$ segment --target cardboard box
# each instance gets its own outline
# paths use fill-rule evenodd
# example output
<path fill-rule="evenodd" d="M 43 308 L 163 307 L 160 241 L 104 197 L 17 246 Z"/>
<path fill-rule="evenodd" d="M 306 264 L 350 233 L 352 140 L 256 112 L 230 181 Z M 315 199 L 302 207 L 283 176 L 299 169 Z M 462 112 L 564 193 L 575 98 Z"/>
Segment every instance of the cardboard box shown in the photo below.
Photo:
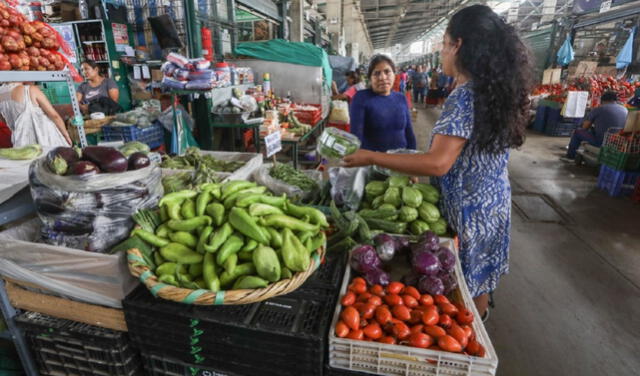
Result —
<path fill-rule="evenodd" d="M 158 81 L 156 82 L 162 81 L 163 75 L 162 71 L 158 69 L 155 69 L 151 70 L 151 76 L 153 81 Z"/>

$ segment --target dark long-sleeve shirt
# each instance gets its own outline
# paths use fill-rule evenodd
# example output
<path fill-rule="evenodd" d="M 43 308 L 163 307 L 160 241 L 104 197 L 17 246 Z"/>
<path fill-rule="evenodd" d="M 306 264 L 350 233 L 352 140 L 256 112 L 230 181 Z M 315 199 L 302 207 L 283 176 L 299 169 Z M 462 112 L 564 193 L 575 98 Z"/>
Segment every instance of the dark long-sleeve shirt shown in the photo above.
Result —
<path fill-rule="evenodd" d="M 359 91 L 352 100 L 350 109 L 351 127 L 351 132 L 360 139 L 362 149 L 385 152 L 389 150 L 402 148 L 411 149 L 416 149 L 416 139 L 412 129 L 411 118 L 406 98 L 402 93 L 394 92 L 387 96 L 376 94 L 370 89 Z"/>

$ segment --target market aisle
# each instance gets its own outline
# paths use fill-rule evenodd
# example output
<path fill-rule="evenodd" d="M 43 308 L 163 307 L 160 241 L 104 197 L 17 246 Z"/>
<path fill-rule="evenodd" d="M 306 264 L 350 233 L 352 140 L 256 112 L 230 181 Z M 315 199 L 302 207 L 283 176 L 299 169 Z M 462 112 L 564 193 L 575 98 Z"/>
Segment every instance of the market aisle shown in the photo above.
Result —
<path fill-rule="evenodd" d="M 596 188 L 596 170 L 585 167 L 580 168 L 560 162 L 558 158 L 568 138 L 552 138 L 530 133 L 522 150 L 512 152 L 510 171 L 515 203 L 513 218 L 510 274 L 504 277 L 496 293 L 496 307 L 486 325 L 500 359 L 498 375 L 510 376 L 557 375 L 635 375 L 640 366 L 637 350 L 640 346 L 640 319 L 636 313 L 640 311 L 640 233 L 637 229 L 637 220 L 640 216 L 640 205 L 633 205 L 628 198 L 611 198 Z M 415 127 L 419 146 L 438 116 L 435 109 L 420 110 Z"/>

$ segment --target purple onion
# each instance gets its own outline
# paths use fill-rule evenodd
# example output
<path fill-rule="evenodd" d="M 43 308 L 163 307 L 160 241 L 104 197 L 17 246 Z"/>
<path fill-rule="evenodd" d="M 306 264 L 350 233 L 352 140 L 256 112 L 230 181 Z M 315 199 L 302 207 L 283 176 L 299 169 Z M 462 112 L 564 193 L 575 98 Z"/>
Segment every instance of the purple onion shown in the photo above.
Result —
<path fill-rule="evenodd" d="M 437 256 L 442 268 L 450 272 L 454 270 L 456 261 L 455 256 L 447 247 L 441 247 L 433 253 Z"/>
<path fill-rule="evenodd" d="M 440 240 L 438 236 L 432 231 L 431 232 L 430 230 L 425 232 L 418 237 L 418 243 L 423 243 L 423 247 L 425 247 L 433 251 L 437 250 L 440 246 Z"/>
<path fill-rule="evenodd" d="M 358 272 L 364 273 L 370 270 L 380 269 L 382 263 L 373 246 L 369 245 L 358 245 L 352 252 L 350 263 L 351 267 Z"/>
<path fill-rule="evenodd" d="M 426 275 L 436 275 L 441 267 L 440 263 L 438 259 L 433 253 L 429 252 L 420 252 L 413 255 L 412 264 L 414 270 L 419 273 Z"/>
<path fill-rule="evenodd" d="M 379 284 L 386 287 L 390 282 L 390 277 L 388 273 L 381 269 L 372 269 L 364 273 L 364 277 L 368 284 L 372 285 Z"/>
<path fill-rule="evenodd" d="M 448 294 L 452 291 L 457 287 L 457 282 L 453 274 L 451 273 L 446 273 L 446 272 L 438 275 L 443 284 L 444 290 L 444 295 Z"/>
<path fill-rule="evenodd" d="M 376 251 L 379 257 L 383 261 L 390 261 L 394 257 L 396 250 L 396 244 L 395 238 L 388 234 L 382 233 L 375 236 L 373 240 L 376 247 Z"/>
<path fill-rule="evenodd" d="M 410 248 L 410 244 L 409 239 L 408 237 L 401 236 L 397 236 L 396 238 L 395 236 L 396 247 L 396 251 L 402 251 L 406 250 Z"/>
<path fill-rule="evenodd" d="M 445 289 L 442 280 L 435 276 L 431 275 L 425 275 L 419 280 L 418 285 L 418 290 L 423 294 L 427 293 L 433 295 L 440 295 L 444 294 Z"/>

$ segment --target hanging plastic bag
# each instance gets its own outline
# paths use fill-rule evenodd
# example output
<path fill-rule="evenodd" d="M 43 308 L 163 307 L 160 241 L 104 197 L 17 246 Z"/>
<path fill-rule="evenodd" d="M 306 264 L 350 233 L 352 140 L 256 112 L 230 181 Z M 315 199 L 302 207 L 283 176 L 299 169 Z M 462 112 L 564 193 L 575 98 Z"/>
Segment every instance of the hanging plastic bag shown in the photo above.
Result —
<path fill-rule="evenodd" d="M 623 69 L 632 63 L 633 59 L 633 46 L 634 38 L 637 27 L 633 27 L 629 36 L 627 40 L 619 53 L 616 58 L 616 69 Z"/>
<path fill-rule="evenodd" d="M 566 66 L 572 61 L 574 60 L 574 51 L 572 45 L 570 36 L 567 36 L 565 41 L 559 50 L 557 54 L 557 63 L 562 66 Z"/>
<path fill-rule="evenodd" d="M 330 103 L 332 108 L 329 117 L 328 122 L 338 124 L 350 124 L 349 107 L 346 101 L 335 100 Z"/>
<path fill-rule="evenodd" d="M 41 239 L 44 243 L 95 252 L 108 252 L 112 246 L 124 240 L 128 235 L 133 226 L 132 215 L 139 209 L 155 207 L 163 193 L 160 168 L 155 164 L 142 169 L 118 173 L 105 173 L 88 176 L 59 176 L 51 172 L 46 164 L 46 158 L 41 158 L 31 163 L 29 170 L 29 179 L 32 195 L 38 216 L 42 222 Z"/>
<path fill-rule="evenodd" d="M 351 210 L 357 210 L 364 195 L 364 189 L 372 169 L 368 167 L 350 168 L 334 167 L 329 169 L 329 175 L 331 186 L 331 196 L 337 205 L 343 205 L 347 207 Z"/>

